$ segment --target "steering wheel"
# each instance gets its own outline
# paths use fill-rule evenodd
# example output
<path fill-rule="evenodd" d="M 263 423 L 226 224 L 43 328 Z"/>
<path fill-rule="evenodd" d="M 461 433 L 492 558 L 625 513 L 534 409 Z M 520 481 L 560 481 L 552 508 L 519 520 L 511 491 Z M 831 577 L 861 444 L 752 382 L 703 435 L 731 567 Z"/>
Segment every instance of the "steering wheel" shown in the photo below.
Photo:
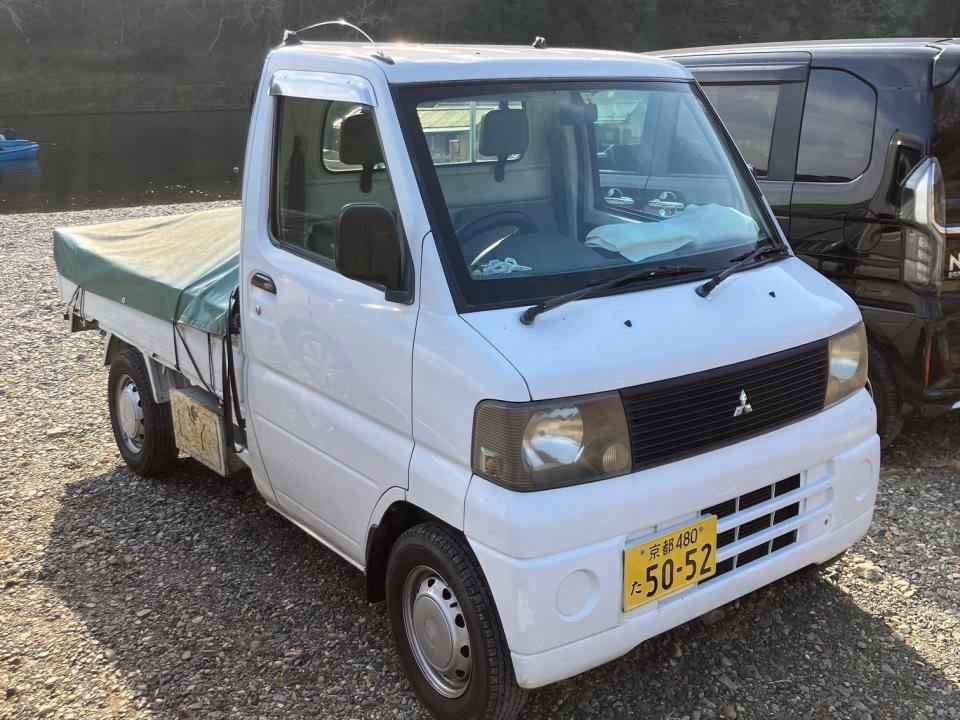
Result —
<path fill-rule="evenodd" d="M 518 229 L 508 236 L 518 233 L 527 234 L 534 234 L 539 232 L 539 226 L 530 216 L 523 212 L 514 210 L 507 211 L 496 211 L 480 217 L 466 223 L 456 230 L 456 235 L 461 245 L 465 244 L 485 232 L 502 227 L 514 226 Z"/>

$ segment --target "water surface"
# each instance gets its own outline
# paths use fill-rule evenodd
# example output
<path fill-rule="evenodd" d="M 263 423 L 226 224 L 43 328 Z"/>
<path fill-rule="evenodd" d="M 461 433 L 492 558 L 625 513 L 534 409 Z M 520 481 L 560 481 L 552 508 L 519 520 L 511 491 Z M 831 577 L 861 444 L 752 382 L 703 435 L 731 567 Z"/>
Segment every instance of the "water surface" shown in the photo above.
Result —
<path fill-rule="evenodd" d="M 0 123 L 14 127 L 20 136 L 41 143 L 36 160 L 0 160 L 0 213 L 52 211 L 239 198 L 240 179 L 233 169 L 242 165 L 248 118 L 247 111 L 209 111 L 0 117 Z"/>

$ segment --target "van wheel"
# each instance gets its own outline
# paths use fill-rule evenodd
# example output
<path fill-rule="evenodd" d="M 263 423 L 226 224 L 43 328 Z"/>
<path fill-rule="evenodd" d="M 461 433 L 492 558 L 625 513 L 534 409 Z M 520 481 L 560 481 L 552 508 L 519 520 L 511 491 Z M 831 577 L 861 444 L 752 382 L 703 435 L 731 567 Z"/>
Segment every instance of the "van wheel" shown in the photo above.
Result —
<path fill-rule="evenodd" d="M 388 562 L 386 578 L 386 602 L 393 636 L 408 677 L 422 702 L 434 716 L 443 720 L 513 720 L 522 708 L 526 694 L 516 683 L 512 662 L 498 614 L 491 594 L 475 556 L 462 535 L 436 522 L 428 522 L 409 529 L 393 545 Z"/>
<path fill-rule="evenodd" d="M 108 401 L 111 423 L 118 448 L 126 464 L 139 475 L 146 476 L 159 473 L 169 468 L 177 459 L 170 403 L 155 403 L 145 363 L 141 354 L 132 348 L 119 352 L 114 358 L 110 367 L 108 385 Z"/>
<path fill-rule="evenodd" d="M 893 369 L 880 351 L 870 344 L 868 351 L 868 375 L 871 391 L 877 410 L 877 429 L 882 446 L 888 446 L 899 434 L 903 425 L 903 421 L 899 391 L 896 384 Z"/>

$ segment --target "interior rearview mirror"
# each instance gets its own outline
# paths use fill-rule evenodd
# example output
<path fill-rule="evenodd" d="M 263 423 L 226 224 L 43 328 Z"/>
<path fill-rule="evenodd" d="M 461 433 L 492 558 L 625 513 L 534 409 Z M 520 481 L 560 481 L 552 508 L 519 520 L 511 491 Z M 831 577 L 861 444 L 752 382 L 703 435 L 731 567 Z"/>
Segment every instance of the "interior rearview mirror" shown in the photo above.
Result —
<path fill-rule="evenodd" d="M 406 249 L 397 227 L 393 214 L 381 205 L 362 203 L 345 205 L 339 214 L 335 247 L 335 263 L 337 271 L 346 277 L 381 287 L 385 290 L 385 296 L 388 301 L 408 303 L 413 301 L 406 280 Z"/>

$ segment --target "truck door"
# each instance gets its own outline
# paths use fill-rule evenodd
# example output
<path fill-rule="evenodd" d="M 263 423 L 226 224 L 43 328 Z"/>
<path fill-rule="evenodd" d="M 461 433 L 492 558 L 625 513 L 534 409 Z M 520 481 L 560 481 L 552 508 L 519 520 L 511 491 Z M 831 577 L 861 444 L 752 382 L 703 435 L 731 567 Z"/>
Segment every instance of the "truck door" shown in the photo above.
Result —
<path fill-rule="evenodd" d="M 790 206 L 795 174 L 797 144 L 800 131 L 804 92 L 808 69 L 807 61 L 795 57 L 792 63 L 730 65 L 693 65 L 691 69 L 748 164 L 752 167 L 762 190 L 785 234 L 789 236 L 791 219 Z"/>
<path fill-rule="evenodd" d="M 400 223 L 398 207 L 381 143 L 376 101 L 368 83 L 361 78 L 327 73 L 296 73 L 296 82 L 273 82 L 273 146 L 269 188 L 263 183 L 263 195 L 269 194 L 269 220 L 254 229 L 245 224 L 242 272 L 244 350 L 247 355 L 247 385 L 255 438 L 278 503 L 286 513 L 354 561 L 363 562 L 366 527 L 376 502 L 389 487 L 405 487 L 412 448 L 411 399 L 412 351 L 417 305 L 387 301 L 383 289 L 339 275 L 334 259 L 338 215 L 346 205 L 372 202 L 388 209 Z M 258 186 L 252 180 L 245 189 L 245 203 Z"/>

